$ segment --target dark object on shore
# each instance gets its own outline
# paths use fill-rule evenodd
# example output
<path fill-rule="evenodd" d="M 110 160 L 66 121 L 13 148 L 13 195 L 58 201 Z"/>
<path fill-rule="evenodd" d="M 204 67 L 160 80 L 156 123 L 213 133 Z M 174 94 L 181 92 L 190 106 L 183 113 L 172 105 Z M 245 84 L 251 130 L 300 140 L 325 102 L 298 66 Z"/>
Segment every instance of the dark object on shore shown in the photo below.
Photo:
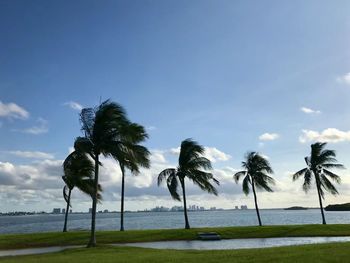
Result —
<path fill-rule="evenodd" d="M 199 239 L 204 240 L 221 240 L 221 236 L 219 235 L 215 232 L 199 232 L 198 235 Z"/>
<path fill-rule="evenodd" d="M 293 207 L 286 208 L 283 210 L 307 210 L 308 208 L 297 206 L 293 206 Z"/>
<path fill-rule="evenodd" d="M 325 207 L 326 212 L 327 211 L 350 211 L 350 203 L 345 203 L 343 204 L 328 205 L 327 207 Z"/>

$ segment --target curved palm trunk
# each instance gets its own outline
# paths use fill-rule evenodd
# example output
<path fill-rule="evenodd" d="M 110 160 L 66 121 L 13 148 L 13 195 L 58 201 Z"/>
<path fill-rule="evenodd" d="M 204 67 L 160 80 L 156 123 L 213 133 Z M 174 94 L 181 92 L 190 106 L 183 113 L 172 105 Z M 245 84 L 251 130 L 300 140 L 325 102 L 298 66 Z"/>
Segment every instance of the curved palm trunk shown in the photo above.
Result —
<path fill-rule="evenodd" d="M 125 172 L 124 165 L 120 164 L 120 166 L 122 173 L 122 180 L 121 197 L 121 202 L 120 219 L 120 231 L 124 231 L 124 200 L 125 182 Z"/>
<path fill-rule="evenodd" d="M 63 232 L 67 232 L 67 225 L 68 213 L 70 204 L 71 190 L 72 189 L 69 189 L 68 198 L 68 200 L 65 213 L 65 219 L 64 223 Z"/>
<path fill-rule="evenodd" d="M 254 196 L 254 199 L 256 211 L 258 219 L 259 225 L 260 226 L 262 226 L 260 215 L 258 206 L 256 193 L 255 188 L 254 180 L 252 180 L 252 188 Z"/>
<path fill-rule="evenodd" d="M 186 196 L 185 189 L 185 184 L 184 179 L 180 179 L 181 184 L 183 193 L 183 201 L 184 209 L 185 225 L 185 229 L 190 229 L 190 228 L 187 212 Z"/>
<path fill-rule="evenodd" d="M 88 247 L 92 247 L 96 246 L 95 227 L 96 215 L 97 197 L 98 189 L 98 185 L 99 165 L 99 156 L 97 153 L 95 156 L 95 168 L 94 187 L 94 193 L 92 199 L 92 209 L 91 228 L 91 232 L 90 239 L 88 245 Z"/>
<path fill-rule="evenodd" d="M 322 224 L 324 224 L 325 226 L 326 223 L 323 207 L 322 199 L 320 191 L 320 187 L 319 178 L 316 174 L 317 173 L 314 173 L 316 181 L 317 190 L 319 201 L 320 207 L 322 218 Z"/>

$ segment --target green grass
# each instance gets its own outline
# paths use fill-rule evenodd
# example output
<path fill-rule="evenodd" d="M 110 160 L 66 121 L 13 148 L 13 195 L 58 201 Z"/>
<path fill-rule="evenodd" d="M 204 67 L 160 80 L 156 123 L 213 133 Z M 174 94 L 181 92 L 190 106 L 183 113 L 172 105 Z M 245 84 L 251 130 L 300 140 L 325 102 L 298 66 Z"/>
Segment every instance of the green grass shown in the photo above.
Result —
<path fill-rule="evenodd" d="M 220 234 L 224 238 L 246 238 L 269 237 L 286 237 L 309 236 L 350 236 L 350 225 L 290 225 L 286 226 L 266 226 L 260 227 L 256 226 L 242 227 L 205 228 L 200 228 L 187 230 L 181 229 L 155 230 L 129 230 L 124 232 L 114 231 L 101 231 L 97 232 L 97 243 L 102 244 L 149 241 L 180 240 L 192 240 L 197 238 L 197 233 L 201 231 L 214 231 Z M 0 249 L 6 249 L 27 248 L 72 245 L 83 245 L 87 244 L 89 237 L 89 232 L 72 232 L 62 233 L 58 232 L 48 233 L 23 234 L 17 235 L 0 235 Z"/>
<path fill-rule="evenodd" d="M 61 252 L 48 254 L 16 257 L 9 257 L 0 259 L 0 263 L 20 262 L 27 263 L 48 262 L 52 263 L 67 262 L 81 263 L 99 262 L 110 263 L 108 262 L 119 263 L 124 262 L 141 263 L 153 262 L 151 263 L 172 262 L 189 263 L 193 262 L 210 263 L 218 262 L 222 263 L 229 262 L 289 262 L 293 263 L 298 262 L 349 262 L 349 253 L 350 243 L 334 243 L 330 244 L 311 245 L 260 249 L 231 250 L 211 251 L 199 251 L 191 250 L 187 251 L 175 250 L 160 250 L 140 248 L 122 247 L 110 247 L 106 246 L 89 249 L 84 248 L 68 250 Z"/>

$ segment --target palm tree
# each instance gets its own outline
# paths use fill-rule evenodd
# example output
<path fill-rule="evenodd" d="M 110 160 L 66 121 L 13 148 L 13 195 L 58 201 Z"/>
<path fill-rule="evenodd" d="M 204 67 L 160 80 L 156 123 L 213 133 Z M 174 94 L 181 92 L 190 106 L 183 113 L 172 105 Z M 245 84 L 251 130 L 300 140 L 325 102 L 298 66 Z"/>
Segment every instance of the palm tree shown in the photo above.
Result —
<path fill-rule="evenodd" d="M 242 162 L 242 167 L 245 170 L 235 173 L 234 177 L 236 184 L 243 175 L 244 177 L 242 184 L 243 191 L 247 196 L 250 191 L 250 187 L 251 187 L 254 195 L 254 199 L 257 216 L 258 218 L 259 226 L 262 226 L 258 205 L 257 201 L 256 188 L 268 191 L 269 192 L 273 192 L 269 185 L 270 184 L 274 184 L 274 179 L 267 174 L 273 174 L 273 171 L 268 160 L 258 153 L 256 152 L 248 152 L 245 158 L 245 161 Z"/>
<path fill-rule="evenodd" d="M 329 170 L 333 168 L 344 168 L 343 164 L 338 164 L 336 159 L 336 155 L 335 151 L 325 149 L 326 143 L 317 142 L 311 145 L 311 155 L 304 158 L 306 163 L 307 167 L 297 172 L 293 176 L 293 181 L 297 180 L 300 176 L 304 176 L 303 190 L 306 192 L 311 188 L 312 181 L 312 177 L 316 178 L 315 179 L 316 185 L 319 201 L 322 218 L 322 223 L 326 224 L 323 208 L 322 200 L 324 199 L 324 190 L 325 190 L 334 195 L 338 194 L 337 190 L 330 180 L 327 177 L 339 184 L 341 181 L 340 177 Z"/>
<path fill-rule="evenodd" d="M 67 223 L 69 207 L 71 207 L 70 199 L 71 197 L 71 191 L 76 187 L 82 191 L 82 192 L 91 196 L 93 195 L 93 182 L 94 166 L 92 162 L 85 154 L 74 151 L 64 160 L 63 166 L 64 176 L 61 177 L 65 183 L 63 190 L 63 196 L 67 204 L 65 215 L 64 225 L 63 232 L 67 232 Z M 100 195 L 98 195 L 98 199 L 102 199 Z"/>
<path fill-rule="evenodd" d="M 117 136 L 120 130 L 124 130 L 124 126 L 129 124 L 125 111 L 119 104 L 107 100 L 103 102 L 96 108 L 87 108 L 83 109 L 80 115 L 80 119 L 82 126 L 82 130 L 85 136 L 83 137 L 78 137 L 75 141 L 74 147 L 77 151 L 88 154 L 94 161 L 94 192 L 92 198 L 92 207 L 91 230 L 90 240 L 87 247 L 96 246 L 95 228 L 96 210 L 98 192 L 98 186 L 100 161 L 99 159 L 101 154 L 107 157 L 110 156 L 114 157 L 123 155 L 124 150 L 124 144 L 118 140 Z"/>
<path fill-rule="evenodd" d="M 173 199 L 181 201 L 180 195 L 178 192 L 178 186 L 181 185 L 182 191 L 185 222 L 185 229 L 190 229 L 187 213 L 185 182 L 185 178 L 187 178 L 204 191 L 216 195 L 218 194 L 216 189 L 211 182 L 212 181 L 219 186 L 219 181 L 214 178 L 212 173 L 205 172 L 212 169 L 211 162 L 207 158 L 203 157 L 205 151 L 204 147 L 200 145 L 196 142 L 190 139 L 186 139 L 181 144 L 179 159 L 177 168 L 169 168 L 162 171 L 158 177 L 158 187 L 165 179 L 169 191 Z"/>
<path fill-rule="evenodd" d="M 131 123 L 124 126 L 119 132 L 118 136 L 118 140 L 123 143 L 124 147 L 124 152 L 118 152 L 114 157 L 119 163 L 122 174 L 121 199 L 120 222 L 120 231 L 124 231 L 124 206 L 125 184 L 125 169 L 129 169 L 134 175 L 138 175 L 140 171 L 140 167 L 149 168 L 150 164 L 149 157 L 150 153 L 146 147 L 140 145 L 138 144 L 148 138 L 148 135 L 143 127 L 135 123 Z"/>

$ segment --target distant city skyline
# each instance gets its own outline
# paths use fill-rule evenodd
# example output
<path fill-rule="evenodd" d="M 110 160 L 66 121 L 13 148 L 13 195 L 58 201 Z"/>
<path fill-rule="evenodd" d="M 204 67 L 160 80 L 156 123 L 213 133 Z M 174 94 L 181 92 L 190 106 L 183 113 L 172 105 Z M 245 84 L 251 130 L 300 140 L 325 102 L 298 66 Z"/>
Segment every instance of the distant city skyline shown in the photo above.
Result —
<path fill-rule="evenodd" d="M 144 126 L 150 136 L 145 145 L 151 150 L 151 167 L 136 177 L 128 174 L 126 178 L 125 209 L 136 211 L 162 206 L 166 207 L 181 206 L 182 203 L 172 200 L 166 187 L 157 187 L 156 176 L 165 168 L 176 166 L 181 140 L 192 138 L 206 147 L 205 156 L 212 161 L 214 175 L 221 182 L 218 197 L 204 193 L 188 182 L 188 203 L 206 207 L 219 207 L 232 210 L 237 205 L 245 204 L 250 208 L 254 207 L 253 197 L 243 195 L 241 184 L 235 184 L 233 174 L 241 168 L 246 151 L 258 151 L 268 158 L 275 172 L 273 176 L 276 180 L 273 193 L 258 192 L 259 208 L 280 208 L 294 206 L 317 207 L 319 201 L 314 187 L 307 195 L 302 191 L 302 181 L 292 182 L 291 174 L 305 166 L 304 157 L 310 154 L 310 144 L 316 141 L 328 142 L 327 148 L 336 150 L 338 161 L 350 169 L 350 18 L 350 1 L 278 1 L 270 0 L 253 2 L 222 0 L 143 1 L 139 2 L 114 0 L 98 1 L 0 1 L 0 212 L 19 211 L 47 211 L 66 206 L 62 195 L 62 161 L 72 150 L 74 138 L 81 135 L 79 113 L 83 107 L 92 107 L 109 98 L 125 107 L 131 120 Z M 110 159 L 102 159 L 101 178 L 103 201 L 97 206 L 97 211 L 117 211 L 120 207 L 121 174 L 117 163 Z M 342 178 L 338 197 L 326 195 L 325 205 L 350 202 L 350 170 L 339 171 Z M 72 211 L 87 211 L 91 205 L 91 199 L 74 188 L 72 195 Z"/>

